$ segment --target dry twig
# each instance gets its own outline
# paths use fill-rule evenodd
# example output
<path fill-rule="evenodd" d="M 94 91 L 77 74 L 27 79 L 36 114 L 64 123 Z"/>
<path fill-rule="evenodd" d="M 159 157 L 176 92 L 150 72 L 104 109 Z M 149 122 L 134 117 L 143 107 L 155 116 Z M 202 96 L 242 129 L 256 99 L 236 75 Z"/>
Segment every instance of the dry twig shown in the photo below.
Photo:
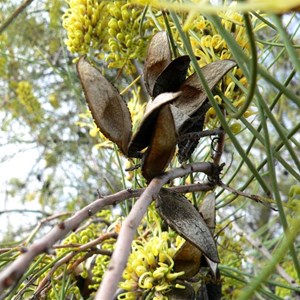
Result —
<path fill-rule="evenodd" d="M 14 286 L 20 280 L 29 267 L 32 262 L 39 254 L 51 252 L 53 245 L 58 241 L 64 238 L 70 231 L 74 231 L 83 222 L 106 206 L 116 204 L 126 199 L 141 196 L 123 226 L 120 235 L 125 230 L 125 236 L 118 240 L 116 249 L 112 264 L 114 267 L 116 254 L 122 262 L 115 270 L 117 278 L 114 276 L 115 288 L 117 285 L 128 256 L 133 235 L 138 224 L 149 204 L 159 191 L 162 185 L 175 178 L 187 175 L 193 172 L 203 172 L 210 176 L 218 175 L 219 171 L 219 167 L 209 163 L 193 163 L 172 170 L 152 180 L 150 184 L 146 189 L 136 190 L 124 190 L 112 195 L 107 196 L 98 199 L 88 205 L 71 217 L 55 226 L 51 231 L 42 238 L 34 243 L 29 247 L 14 261 L 3 270 L 0 274 L 0 299 L 4 299 L 3 291 Z M 191 190 L 206 190 L 214 188 L 212 184 L 206 184 L 204 185 L 195 185 L 191 186 Z M 189 192 L 189 187 L 177 187 L 182 192 Z M 102 286 L 105 288 L 103 290 L 106 294 L 107 287 L 105 282 Z M 108 297 L 104 297 L 100 299 L 111 299 Z M 106 278 L 111 278 L 109 274 Z"/>
<path fill-rule="evenodd" d="M 150 183 L 144 192 L 134 205 L 128 216 L 122 226 L 115 248 L 111 261 L 102 281 L 101 285 L 96 295 L 95 300 L 101 300 L 105 299 L 108 300 L 113 299 L 116 290 L 127 262 L 128 257 L 130 253 L 132 240 L 133 241 L 136 230 L 153 199 L 155 199 L 163 185 L 175 178 L 184 176 L 193 172 L 202 172 L 213 177 L 217 174 L 219 174 L 219 167 L 210 163 L 201 163 L 189 164 L 180 168 L 174 169 L 156 178 L 152 179 Z"/>
<path fill-rule="evenodd" d="M 0 27 L 0 34 L 18 17 L 18 15 L 22 13 L 33 1 L 34 0 L 25 0 L 12 14 L 12 15 L 7 18 L 2 24 Z"/>

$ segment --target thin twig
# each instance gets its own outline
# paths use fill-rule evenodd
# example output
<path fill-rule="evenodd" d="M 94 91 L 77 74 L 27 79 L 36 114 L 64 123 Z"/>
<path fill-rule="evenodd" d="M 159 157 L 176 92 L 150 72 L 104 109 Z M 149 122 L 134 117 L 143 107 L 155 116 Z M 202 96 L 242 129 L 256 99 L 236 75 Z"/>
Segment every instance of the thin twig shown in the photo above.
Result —
<path fill-rule="evenodd" d="M 104 299 L 108 300 L 113 299 L 123 272 L 125 268 L 129 254 L 130 254 L 131 246 L 136 230 L 153 199 L 155 199 L 163 185 L 169 181 L 177 177 L 181 177 L 189 174 L 193 172 L 203 172 L 210 176 L 214 177 L 214 173 L 219 172 L 219 167 L 213 165 L 209 163 L 197 163 L 193 164 L 189 164 L 180 168 L 174 169 L 158 177 L 154 178 L 141 196 L 134 205 L 128 216 L 122 225 L 119 237 L 116 243 L 114 252 L 107 270 L 104 276 L 100 287 L 96 295 L 95 300 L 102 300 Z"/>
<path fill-rule="evenodd" d="M 199 138 L 216 135 L 219 135 L 224 131 L 220 128 L 216 128 L 216 129 L 200 131 L 201 132 L 192 132 L 184 134 L 180 136 L 179 137 L 177 141 L 178 142 L 182 142 L 186 140 L 198 140 Z"/>
<path fill-rule="evenodd" d="M 224 130 L 221 130 L 221 131 L 218 136 L 217 147 L 215 150 L 213 157 L 214 164 L 219 165 L 221 160 L 222 155 L 224 150 L 225 138 L 226 134 Z"/>
<path fill-rule="evenodd" d="M 140 68 L 139 64 L 138 64 L 137 60 L 133 60 L 133 63 L 136 69 L 138 75 L 140 76 L 139 81 L 140 90 L 139 95 L 139 99 L 140 103 L 145 103 L 149 100 L 149 96 L 146 88 L 143 76 L 143 72 Z"/>
<path fill-rule="evenodd" d="M 0 27 L 0 34 L 18 17 L 18 15 L 22 13 L 33 1 L 34 0 L 25 0 L 12 14 L 10 17 L 8 17 Z"/>
<path fill-rule="evenodd" d="M 186 185 L 176 186 L 168 188 L 170 190 L 172 190 L 182 194 L 195 192 L 199 192 L 200 191 L 205 192 L 210 191 L 214 189 L 215 185 L 209 182 L 210 183 L 198 183 Z"/>
<path fill-rule="evenodd" d="M 214 164 L 219 165 L 221 160 L 222 155 L 224 150 L 225 140 L 226 135 L 225 131 L 222 127 L 220 128 L 219 128 L 217 144 L 217 148 L 216 148 L 214 153 L 212 156 Z M 220 107 L 224 118 L 226 118 L 226 111 L 223 105 Z"/>
<path fill-rule="evenodd" d="M 0 299 L 4 299 L 5 295 L 3 295 L 4 290 L 15 285 L 22 277 L 32 262 L 39 254 L 51 252 L 52 246 L 57 242 L 65 237 L 69 232 L 77 229 L 81 223 L 100 211 L 105 206 L 110 205 L 114 205 L 126 199 L 138 197 L 143 193 L 143 198 L 147 198 L 149 195 L 149 190 L 158 181 L 158 186 L 155 191 L 159 191 L 160 187 L 167 182 L 177 177 L 185 176 L 192 172 L 204 172 L 211 176 L 219 172 L 219 168 L 210 163 L 193 163 L 174 169 L 153 180 L 148 188 L 139 190 L 124 190 L 112 195 L 106 196 L 96 200 L 79 211 L 71 217 L 66 220 L 59 223 L 47 234 L 27 248 L 25 253 L 23 253 L 4 269 L 0 274 Z M 200 191 L 203 186 L 198 186 Z M 188 188 L 184 191 L 188 192 Z M 101 298 L 105 300 L 109 298 Z"/>
<path fill-rule="evenodd" d="M 102 235 L 96 239 L 78 247 L 76 250 L 68 254 L 61 259 L 57 262 L 55 264 L 48 273 L 43 279 L 40 283 L 36 290 L 34 294 L 35 297 L 39 295 L 43 290 L 49 281 L 50 281 L 51 277 L 58 268 L 64 264 L 68 262 L 76 255 L 81 252 L 87 251 L 87 250 L 91 249 L 97 245 L 108 239 L 113 238 L 117 238 L 117 234 L 113 232 L 114 233 L 107 233 Z M 111 252 L 106 250 L 100 249 L 104 252 L 101 254 L 111 255 Z"/>
<path fill-rule="evenodd" d="M 45 218 L 39 221 L 38 223 L 26 239 L 23 244 L 25 246 L 30 243 L 30 242 L 34 237 L 40 229 L 44 224 L 56 219 L 66 216 L 70 215 L 72 213 L 70 212 L 60 212 L 62 213 L 58 213 Z"/>
<path fill-rule="evenodd" d="M 271 206 L 272 205 L 270 204 L 275 202 L 271 199 L 257 195 L 253 194 L 249 194 L 245 192 L 239 191 L 235 189 L 228 186 L 222 182 L 221 181 L 217 184 L 235 195 L 242 196 L 252 200 L 258 203 L 260 203 L 269 208 L 275 211 L 277 211 L 277 209 Z"/>

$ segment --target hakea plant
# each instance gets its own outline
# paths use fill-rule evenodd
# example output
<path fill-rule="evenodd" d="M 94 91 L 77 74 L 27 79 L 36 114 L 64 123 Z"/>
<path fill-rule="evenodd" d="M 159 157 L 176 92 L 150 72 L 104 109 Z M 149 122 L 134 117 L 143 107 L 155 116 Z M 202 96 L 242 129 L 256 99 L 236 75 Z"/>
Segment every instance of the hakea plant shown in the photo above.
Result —
<path fill-rule="evenodd" d="M 147 181 L 163 173 L 174 155 L 177 144 L 178 146 L 179 161 L 184 161 L 188 159 L 199 141 L 190 138 L 192 133 L 203 130 L 204 118 L 209 106 L 207 95 L 196 73 L 186 78 L 190 62 L 189 56 L 185 55 L 172 60 L 167 33 L 159 31 L 152 39 L 149 46 L 144 68 L 145 85 L 151 98 L 147 106 L 142 120 L 136 132 L 132 135 L 132 126 L 131 115 L 125 102 L 115 87 L 102 76 L 100 71 L 89 63 L 85 57 L 80 58 L 77 64 L 77 68 L 89 108 L 97 126 L 104 135 L 118 146 L 122 153 L 128 157 L 142 158 L 142 174 Z M 159 282 L 155 277 L 157 265 L 150 270 L 143 266 L 147 276 L 139 272 L 124 277 L 125 281 L 122 287 L 129 292 L 124 294 L 124 298 L 119 299 L 131 299 L 136 293 L 145 295 L 153 293 L 159 297 L 177 287 L 177 277 L 182 277 L 185 273 L 189 277 L 193 277 L 199 270 L 205 260 L 212 278 L 218 278 L 218 269 L 219 257 L 211 226 L 211 221 L 214 217 L 215 207 L 211 205 L 209 217 L 205 217 L 205 212 L 199 213 L 195 207 L 183 196 L 167 189 L 162 189 L 157 198 L 156 208 L 162 219 L 186 241 L 182 247 L 174 257 L 174 274 L 173 265 L 165 267 L 172 276 L 163 276 Z M 213 89 L 226 73 L 237 64 L 231 60 L 220 60 L 204 66 L 202 70 L 210 89 Z M 142 280 L 145 276 L 154 282 L 149 285 L 144 285 Z M 215 166 L 217 178 L 222 167 Z M 160 295 L 157 289 L 160 285 L 165 287 Z M 193 271 L 186 268 L 191 262 Z M 189 293 L 191 289 L 186 288 L 184 293 Z M 211 133 L 215 134 L 221 132 L 217 130 Z M 129 261 L 128 269 L 132 269 Z M 176 206 L 176 212 L 171 208 Z M 192 256 L 185 255 L 192 252 Z M 219 285 L 215 281 L 216 289 Z M 210 198 L 209 203 L 213 203 Z"/>
<path fill-rule="evenodd" d="M 149 101 L 143 118 L 136 132 L 132 135 L 132 125 L 130 113 L 125 102 L 115 87 L 107 81 L 100 71 L 89 63 L 85 57 L 81 57 L 76 65 L 89 108 L 97 126 L 104 135 L 118 146 L 125 156 L 131 157 L 142 158 L 142 174 L 147 181 L 163 173 L 174 155 L 177 143 L 179 148 L 179 160 L 183 162 L 189 158 L 198 143 L 193 140 L 182 143 L 182 136 L 194 131 L 202 131 L 205 113 L 209 107 L 206 93 L 196 73 L 186 78 L 190 60 L 187 55 L 176 58 L 172 61 L 167 32 L 158 32 L 152 39 L 149 46 L 144 69 L 144 75 L 147 91 L 153 100 Z M 216 85 L 229 70 L 237 65 L 233 60 L 219 60 L 203 67 L 202 71 L 207 81 L 209 88 L 213 89 Z"/>

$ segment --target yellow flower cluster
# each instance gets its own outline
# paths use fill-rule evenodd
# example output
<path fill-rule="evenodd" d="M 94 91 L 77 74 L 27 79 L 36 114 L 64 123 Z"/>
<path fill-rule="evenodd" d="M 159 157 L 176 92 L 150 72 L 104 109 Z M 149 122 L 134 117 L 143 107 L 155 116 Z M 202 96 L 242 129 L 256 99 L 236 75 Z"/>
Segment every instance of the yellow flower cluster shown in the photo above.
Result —
<path fill-rule="evenodd" d="M 30 125 L 34 126 L 37 123 L 41 122 L 43 115 L 43 111 L 40 103 L 36 97 L 34 96 L 32 86 L 30 82 L 26 81 L 21 81 L 17 83 L 16 89 L 16 93 L 17 97 L 16 101 L 18 101 L 17 105 L 16 110 L 21 110 L 21 113 L 26 121 Z"/>
<path fill-rule="evenodd" d="M 278 284 L 275 288 L 275 294 L 282 299 L 293 299 L 293 296 L 295 296 L 294 292 L 290 289 L 285 288 L 281 286 Z M 287 259 L 281 263 L 281 265 L 287 273 L 287 274 L 291 276 L 291 278 L 297 278 L 297 276 L 295 268 L 292 260 L 291 259 Z M 282 283 L 283 285 L 286 284 L 286 280 L 281 277 L 280 276 L 277 280 L 278 283 Z"/>
<path fill-rule="evenodd" d="M 68 237 L 64 239 L 62 243 L 65 247 L 60 248 L 56 249 L 56 258 L 58 257 L 62 258 L 69 253 L 78 249 L 74 245 L 81 245 L 85 244 L 98 237 L 100 232 L 98 224 L 96 225 L 92 223 L 84 229 L 79 232 L 75 232 L 71 233 Z M 72 267 L 72 264 L 77 260 L 84 257 L 85 252 L 78 252 L 73 258 L 64 265 L 61 266 L 55 270 L 52 283 L 52 287 L 47 294 L 47 299 L 57 299 L 57 291 L 62 290 L 63 286 L 63 283 L 61 279 L 61 275 L 65 272 L 66 268 Z M 79 288 L 75 285 L 70 287 L 66 291 L 66 296 L 72 296 L 76 299 L 80 299 L 81 297 Z M 85 263 L 81 264 L 82 270 L 80 275 L 84 278 L 88 277 L 87 276 L 87 271 Z M 47 273 L 46 271 L 39 279 L 38 282 L 42 281 Z M 54 259 L 53 255 L 50 260 Z M 70 245 L 70 247 L 67 246 Z"/>
<path fill-rule="evenodd" d="M 3 78 L 7 77 L 7 57 L 3 52 L 1 56 L 0 54 L 0 77 Z M 7 46 L 8 39 L 6 34 L 1 34 L 0 37 L 0 49 L 5 49 Z"/>
<path fill-rule="evenodd" d="M 183 272 L 173 272 L 174 263 L 173 259 L 176 249 L 170 246 L 171 242 L 171 238 L 169 232 L 162 232 L 157 236 L 153 236 L 148 241 L 135 240 L 132 245 L 132 252 L 130 256 L 125 270 L 123 276 L 124 281 L 120 283 L 120 287 L 128 292 L 121 294 L 118 298 L 119 300 L 124 299 L 136 299 L 140 296 L 151 295 L 152 299 L 168 299 L 163 295 L 166 293 L 172 288 L 185 288 L 173 281 L 185 273 Z"/>
<path fill-rule="evenodd" d="M 132 95 L 128 103 L 128 108 L 130 112 L 132 121 L 133 132 L 135 132 L 139 124 L 139 123 L 143 116 L 144 115 L 146 103 L 142 104 L 140 102 L 139 98 L 140 88 L 136 89 L 133 89 L 131 92 Z"/>
<path fill-rule="evenodd" d="M 244 250 L 243 245 L 247 245 L 247 241 L 244 236 L 240 234 L 236 234 L 232 228 L 232 224 L 228 224 L 227 221 L 223 223 L 217 224 L 216 231 L 220 233 L 218 236 L 218 242 L 219 246 L 218 248 L 219 252 L 219 256 L 222 257 L 222 264 L 226 266 L 230 266 L 232 269 L 241 270 L 244 259 L 246 255 Z M 225 299 L 239 299 L 240 292 L 244 286 L 242 282 L 230 276 L 222 276 L 222 292 Z M 227 228 L 224 230 L 225 226 Z"/>
<path fill-rule="evenodd" d="M 291 186 L 290 186 L 288 194 L 289 198 L 287 204 L 288 209 L 286 213 L 288 223 L 293 225 L 293 221 L 299 217 L 300 209 L 300 185 L 293 185 Z M 291 226 L 290 230 L 294 230 L 295 229 Z"/>
<path fill-rule="evenodd" d="M 91 49 L 96 50 L 95 54 L 98 58 L 106 60 L 111 68 L 122 68 L 130 75 L 135 69 L 132 60 L 144 57 L 146 46 L 147 46 L 148 38 L 142 35 L 151 24 L 146 19 L 142 20 L 142 8 L 133 5 L 130 1 L 122 0 L 110 1 L 88 0 L 68 0 L 69 8 L 63 16 L 63 26 L 67 31 L 68 37 L 66 44 L 72 53 L 84 54 L 88 53 Z"/>
<path fill-rule="evenodd" d="M 106 255 L 98 255 L 95 260 L 92 272 L 93 276 L 92 279 L 92 283 L 94 284 L 89 285 L 89 289 L 92 290 L 96 290 L 98 289 L 101 282 L 102 282 L 103 276 L 107 268 L 110 261 L 110 257 Z M 103 243 L 101 248 L 104 250 L 114 251 L 114 244 L 105 242 L 106 243 Z"/>
<path fill-rule="evenodd" d="M 67 30 L 68 38 L 66 44 L 72 53 L 87 54 L 91 48 L 95 49 L 99 49 L 107 42 L 107 22 L 108 18 L 107 1 L 89 0 L 70 0 L 68 1 L 69 8 L 63 16 L 63 27 Z"/>
<path fill-rule="evenodd" d="M 69 235 L 62 243 L 62 245 L 73 245 L 77 244 L 80 245 L 85 244 L 94 239 L 98 236 L 98 231 L 95 224 L 92 224 L 88 226 L 88 227 L 81 231 L 77 233 L 74 232 Z M 69 248 L 60 248 L 56 250 L 58 256 L 59 256 L 67 252 L 69 252 Z M 79 255 L 83 255 L 85 254 L 81 254 Z"/>
<path fill-rule="evenodd" d="M 110 50 L 110 52 L 106 58 L 109 63 L 109 67 L 118 68 L 125 68 L 128 73 L 132 73 L 134 67 L 131 61 L 134 59 L 143 58 L 147 44 L 148 38 L 144 37 L 143 33 L 149 28 L 150 24 L 147 19 L 141 20 L 143 10 L 139 7 L 134 6 L 128 1 L 110 1 L 108 8 L 110 19 L 108 23 L 108 32 L 109 36 L 108 43 Z"/>
<path fill-rule="evenodd" d="M 50 104 L 54 109 L 58 109 L 60 106 L 60 104 L 59 100 L 57 96 L 57 94 L 53 93 L 49 95 L 48 98 Z"/>
<path fill-rule="evenodd" d="M 46 9 L 49 11 L 50 23 L 51 24 L 49 24 L 51 28 L 56 28 L 61 25 L 60 18 L 61 20 L 61 12 L 65 2 L 65 0 L 56 0 L 54 1 L 50 1 L 45 4 L 46 5 Z"/>
<path fill-rule="evenodd" d="M 211 22 L 207 20 L 204 16 L 199 16 L 189 27 L 191 34 L 190 36 L 195 55 L 199 57 L 199 64 L 202 67 L 214 61 L 227 59 L 231 59 L 232 55 L 226 42 L 216 29 Z M 232 34 L 239 46 L 242 48 L 246 55 L 249 55 L 249 45 L 248 38 L 244 24 L 243 17 L 241 14 L 229 8 L 229 9 L 222 13 L 219 13 L 219 17 L 221 18 L 223 27 Z M 236 108 L 241 107 L 245 100 L 245 94 L 232 79 L 228 74 L 219 85 L 220 89 L 228 99 L 230 99 Z M 247 82 L 246 78 L 239 67 L 232 72 L 242 86 L 247 86 Z M 215 118 L 215 112 L 212 107 L 207 113 L 206 118 L 206 123 Z M 261 26 L 254 17 L 252 19 L 252 23 L 255 31 L 259 30 Z M 245 112 L 244 117 L 249 117 L 255 112 L 250 108 Z M 221 104 L 221 99 L 218 95 L 214 98 Z"/>

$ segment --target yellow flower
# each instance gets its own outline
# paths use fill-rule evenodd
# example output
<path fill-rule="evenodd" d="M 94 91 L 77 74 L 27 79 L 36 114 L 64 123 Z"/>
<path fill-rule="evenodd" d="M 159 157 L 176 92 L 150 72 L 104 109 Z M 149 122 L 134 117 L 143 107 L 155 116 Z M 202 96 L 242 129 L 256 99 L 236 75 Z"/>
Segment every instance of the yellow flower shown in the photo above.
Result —
<path fill-rule="evenodd" d="M 89 0 L 68 0 L 69 8 L 65 13 L 63 17 L 63 26 L 67 31 L 68 37 L 66 44 L 71 52 L 75 53 L 84 54 L 88 53 L 91 48 L 98 50 L 102 48 L 100 47 L 107 42 L 107 31 L 108 15 L 107 4 L 105 1 Z"/>
<path fill-rule="evenodd" d="M 132 245 L 132 252 L 128 260 L 127 266 L 123 274 L 124 281 L 119 284 L 121 288 L 127 291 L 119 296 L 118 299 L 130 299 L 128 297 L 134 293 L 139 296 L 154 292 L 156 297 L 163 297 L 164 293 L 175 287 L 176 283 L 174 281 L 179 277 L 185 273 L 183 272 L 173 272 L 173 267 L 174 263 L 173 258 L 175 251 L 170 245 L 170 234 L 167 232 L 162 232 L 157 236 L 155 236 L 146 241 L 135 240 Z"/>
<path fill-rule="evenodd" d="M 227 59 L 231 59 L 232 55 L 226 42 L 218 32 L 214 25 L 207 20 L 203 16 L 199 16 L 194 19 L 193 26 L 191 29 L 191 43 L 193 47 L 195 55 L 199 57 L 199 65 L 202 67 L 214 61 Z M 240 47 L 241 47 L 247 56 L 250 51 L 248 37 L 242 15 L 234 10 L 237 4 L 233 2 L 227 9 L 218 13 L 224 28 L 231 33 Z M 243 86 L 247 87 L 247 80 L 240 68 L 235 68 L 231 75 L 227 74 L 218 85 L 218 87 L 236 108 L 243 98 L 243 102 L 245 98 L 244 92 L 237 86 L 235 79 L 233 81 L 232 75 L 239 81 Z M 208 124 L 210 121 L 214 123 L 215 113 L 213 109 L 211 109 L 207 112 L 205 122 L 207 127 L 213 127 L 212 124 Z M 253 30 L 256 31 L 262 28 L 262 22 L 260 22 L 254 17 L 252 17 Z M 249 111 L 243 116 L 248 117 L 253 113 Z"/>
<path fill-rule="evenodd" d="M 143 36 L 143 33 L 149 28 L 150 24 L 147 19 L 141 20 L 143 9 L 138 6 L 132 5 L 130 1 L 120 0 L 118 1 L 109 1 L 107 8 L 109 12 L 110 19 L 107 25 L 108 27 L 108 39 L 109 53 L 105 58 L 111 68 L 122 68 L 126 73 L 131 74 L 135 72 L 135 68 L 131 60 L 143 58 L 144 56 L 148 41 L 148 38 Z"/>
<path fill-rule="evenodd" d="M 36 124 L 41 122 L 43 117 L 44 112 L 38 99 L 35 97 L 31 83 L 27 81 L 21 81 L 16 84 L 16 99 L 11 104 L 12 111 L 17 111 L 17 114 L 22 116 L 27 123 L 32 127 L 35 127 Z"/>

